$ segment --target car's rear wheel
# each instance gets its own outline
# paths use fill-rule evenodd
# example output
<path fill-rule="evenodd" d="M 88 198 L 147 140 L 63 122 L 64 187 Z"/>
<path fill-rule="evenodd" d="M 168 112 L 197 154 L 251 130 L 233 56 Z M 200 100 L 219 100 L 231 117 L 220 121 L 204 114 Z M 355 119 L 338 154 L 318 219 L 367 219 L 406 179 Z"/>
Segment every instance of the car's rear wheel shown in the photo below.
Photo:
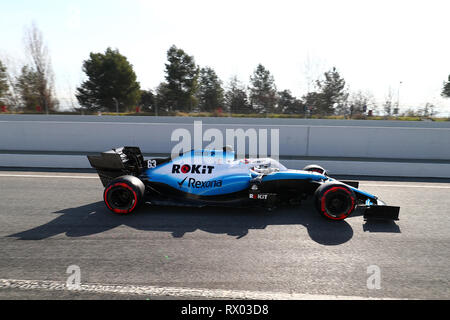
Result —
<path fill-rule="evenodd" d="M 309 165 L 303 168 L 304 171 L 317 172 L 326 176 L 328 176 L 328 172 L 322 167 L 318 165 L 312 164 L 313 165 Z"/>
<path fill-rule="evenodd" d="M 106 187 L 104 191 L 104 201 L 109 210 L 117 214 L 121 214 L 125 215 L 133 212 L 141 205 L 144 195 L 145 187 L 142 181 L 136 177 L 132 176 L 121 176 L 111 181 Z"/>
<path fill-rule="evenodd" d="M 342 220 L 348 217 L 355 209 L 357 202 L 355 193 L 347 186 L 340 183 L 329 182 L 322 185 L 315 191 L 315 198 L 316 208 L 321 215 L 326 218 L 332 220 Z"/>

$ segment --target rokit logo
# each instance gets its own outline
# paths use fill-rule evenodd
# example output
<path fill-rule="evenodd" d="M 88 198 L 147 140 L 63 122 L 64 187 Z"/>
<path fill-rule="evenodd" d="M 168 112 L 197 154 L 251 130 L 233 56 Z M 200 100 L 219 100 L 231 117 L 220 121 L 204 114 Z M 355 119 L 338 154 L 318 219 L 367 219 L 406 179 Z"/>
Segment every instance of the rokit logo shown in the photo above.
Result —
<path fill-rule="evenodd" d="M 181 188 L 186 180 L 187 180 L 187 187 L 189 188 L 200 189 L 211 188 L 215 188 L 222 187 L 222 180 L 217 180 L 203 181 L 197 180 L 193 178 L 189 178 L 189 180 L 186 176 L 182 181 L 178 182 L 179 187 Z"/>
<path fill-rule="evenodd" d="M 251 199 L 266 200 L 268 199 L 268 195 L 266 194 L 249 194 L 249 198 Z"/>
<path fill-rule="evenodd" d="M 214 169 L 214 166 L 200 165 L 194 165 L 196 164 L 191 165 L 183 164 L 185 165 L 175 164 L 172 167 L 172 173 L 178 173 L 189 174 L 187 173 L 196 174 L 211 174 Z"/>

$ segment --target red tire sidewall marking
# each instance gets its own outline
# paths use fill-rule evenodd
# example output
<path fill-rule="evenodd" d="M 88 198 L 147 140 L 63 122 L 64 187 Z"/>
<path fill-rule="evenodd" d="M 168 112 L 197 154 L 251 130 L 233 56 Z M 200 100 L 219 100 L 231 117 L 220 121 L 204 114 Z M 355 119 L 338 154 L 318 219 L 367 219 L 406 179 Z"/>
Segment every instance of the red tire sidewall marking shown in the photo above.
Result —
<path fill-rule="evenodd" d="M 352 211 L 355 203 L 355 200 L 350 191 L 345 188 L 341 187 L 332 187 L 325 192 L 322 197 L 321 204 L 321 210 L 324 215 L 331 219 L 336 220 L 342 220 L 346 218 Z M 341 190 L 347 193 L 350 197 L 352 201 L 352 204 L 348 211 L 344 214 L 338 217 L 334 217 L 328 214 L 325 205 L 326 196 L 329 192 L 333 191 L 333 192 L 337 190 Z"/>
<path fill-rule="evenodd" d="M 128 185 L 125 183 L 119 182 L 110 186 L 105 190 L 104 195 L 104 200 L 108 208 L 112 211 L 116 213 L 119 213 L 124 214 L 129 213 L 134 210 L 137 204 L 137 195 L 135 191 Z M 108 193 L 112 188 L 116 187 L 118 186 L 123 187 L 131 191 L 134 197 L 134 203 L 131 209 L 125 210 L 113 208 L 109 204 L 107 199 Z"/>

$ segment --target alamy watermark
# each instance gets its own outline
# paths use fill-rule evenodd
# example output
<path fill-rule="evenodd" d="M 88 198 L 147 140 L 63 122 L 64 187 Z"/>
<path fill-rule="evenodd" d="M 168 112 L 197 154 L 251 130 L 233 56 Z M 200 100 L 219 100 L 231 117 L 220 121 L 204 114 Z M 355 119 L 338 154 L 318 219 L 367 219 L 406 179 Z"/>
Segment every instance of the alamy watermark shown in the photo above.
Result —
<path fill-rule="evenodd" d="M 66 282 L 66 286 L 68 290 L 76 290 L 80 289 L 81 279 L 81 270 L 79 266 L 77 265 L 71 265 L 67 268 L 66 273 L 70 274 Z"/>
<path fill-rule="evenodd" d="M 177 157 L 182 153 L 192 150 L 220 150 L 225 146 L 231 146 L 235 151 L 237 159 L 243 159 L 248 155 L 249 158 L 264 158 L 269 156 L 268 151 L 268 143 L 270 137 L 270 157 L 276 160 L 279 160 L 279 129 L 261 129 L 249 128 L 245 130 L 241 128 L 233 129 L 229 128 L 225 129 L 225 138 L 222 130 L 215 128 L 210 128 L 204 131 L 202 121 L 194 121 L 194 125 L 193 136 L 188 129 L 180 128 L 173 131 L 171 135 L 171 142 L 178 142 L 172 149 L 171 155 L 173 159 Z"/>
<path fill-rule="evenodd" d="M 375 265 L 371 265 L 367 267 L 367 271 L 365 272 L 370 275 L 367 279 L 367 280 L 366 284 L 368 289 L 372 290 L 377 289 L 381 289 L 381 270 L 379 266 Z"/>

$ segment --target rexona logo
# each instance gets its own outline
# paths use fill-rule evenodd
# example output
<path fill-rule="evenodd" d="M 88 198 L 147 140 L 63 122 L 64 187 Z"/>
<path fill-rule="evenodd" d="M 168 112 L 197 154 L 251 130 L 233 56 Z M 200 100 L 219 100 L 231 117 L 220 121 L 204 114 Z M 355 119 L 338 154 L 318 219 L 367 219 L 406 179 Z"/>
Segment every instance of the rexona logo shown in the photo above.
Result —
<path fill-rule="evenodd" d="M 178 182 L 179 187 L 181 188 L 185 181 L 187 180 L 187 187 L 190 188 L 198 189 L 213 188 L 222 187 L 222 180 L 216 180 L 202 181 L 191 178 L 187 179 L 187 177 L 180 182 Z"/>
<path fill-rule="evenodd" d="M 187 173 L 196 174 L 211 174 L 214 169 L 214 166 L 200 165 L 194 165 L 196 164 L 191 165 L 183 164 L 185 165 L 175 164 L 174 164 L 172 168 L 172 173 L 178 173 L 189 174 Z"/>

